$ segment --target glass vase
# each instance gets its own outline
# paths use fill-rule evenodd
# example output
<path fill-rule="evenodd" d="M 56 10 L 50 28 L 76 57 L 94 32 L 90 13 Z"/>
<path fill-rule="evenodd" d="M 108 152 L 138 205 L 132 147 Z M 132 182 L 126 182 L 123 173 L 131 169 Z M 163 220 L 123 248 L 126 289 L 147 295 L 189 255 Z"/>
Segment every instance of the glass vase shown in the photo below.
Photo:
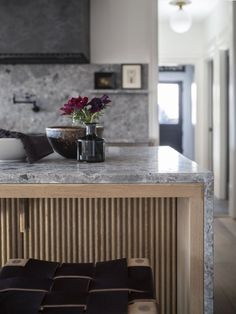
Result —
<path fill-rule="evenodd" d="M 105 159 L 105 143 L 103 138 L 99 138 L 96 133 L 96 123 L 87 123 L 86 126 L 86 135 L 78 140 L 77 147 L 77 160 L 81 162 L 83 161 L 90 162 L 103 162 Z"/>

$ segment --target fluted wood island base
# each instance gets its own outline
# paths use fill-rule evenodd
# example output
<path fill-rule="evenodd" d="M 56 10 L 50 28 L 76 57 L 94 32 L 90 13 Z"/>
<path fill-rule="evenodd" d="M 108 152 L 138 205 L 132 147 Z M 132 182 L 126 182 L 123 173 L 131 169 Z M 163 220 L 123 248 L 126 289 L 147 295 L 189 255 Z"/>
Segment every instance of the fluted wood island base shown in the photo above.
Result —
<path fill-rule="evenodd" d="M 0 165 L 1 176 L 0 181 L 0 224 L 1 228 L 0 259 L 1 266 L 10 258 L 26 258 L 31 257 L 56 261 L 81 262 L 104 260 L 126 257 L 145 257 L 149 258 L 155 274 L 156 292 L 160 313 L 198 314 L 203 313 L 213 313 L 212 302 L 212 265 L 213 261 L 212 250 L 212 173 L 200 170 L 197 165 L 167 147 L 138 149 L 134 148 L 113 148 L 108 149 L 106 162 L 102 164 L 81 164 L 56 157 L 48 158 L 35 165 L 22 164 Z"/>

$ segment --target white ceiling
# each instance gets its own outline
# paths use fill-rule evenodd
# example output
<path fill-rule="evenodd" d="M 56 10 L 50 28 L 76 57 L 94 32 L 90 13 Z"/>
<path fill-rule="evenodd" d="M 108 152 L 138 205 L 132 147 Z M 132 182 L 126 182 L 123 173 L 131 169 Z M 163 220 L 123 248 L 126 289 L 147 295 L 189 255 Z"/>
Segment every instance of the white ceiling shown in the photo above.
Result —
<path fill-rule="evenodd" d="M 206 18 L 214 9 L 219 1 L 231 1 L 229 0 L 192 0 L 191 4 L 185 6 L 185 9 L 189 11 L 195 21 L 200 21 Z M 160 21 L 167 21 L 172 11 L 177 9 L 176 8 L 175 6 L 169 4 L 170 0 L 158 0 L 159 6 L 159 17 Z"/>

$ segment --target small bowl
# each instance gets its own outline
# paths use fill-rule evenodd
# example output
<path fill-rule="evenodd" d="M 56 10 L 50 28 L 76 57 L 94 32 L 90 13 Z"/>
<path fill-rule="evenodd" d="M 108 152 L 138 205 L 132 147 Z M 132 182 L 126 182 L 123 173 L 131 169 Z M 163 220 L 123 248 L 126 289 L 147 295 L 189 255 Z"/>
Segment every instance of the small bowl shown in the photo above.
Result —
<path fill-rule="evenodd" d="M 16 138 L 0 138 L 0 162 L 11 162 L 24 161 L 26 157 L 25 149 L 24 148 L 22 143 L 20 139 Z"/>
<path fill-rule="evenodd" d="M 46 127 L 46 134 L 51 145 L 55 152 L 66 158 L 75 159 L 77 159 L 77 140 L 82 137 L 85 136 L 85 127 L 75 126 L 54 126 L 50 127 Z M 102 138 L 103 131 L 103 127 L 98 125 L 97 128 L 97 135 Z"/>

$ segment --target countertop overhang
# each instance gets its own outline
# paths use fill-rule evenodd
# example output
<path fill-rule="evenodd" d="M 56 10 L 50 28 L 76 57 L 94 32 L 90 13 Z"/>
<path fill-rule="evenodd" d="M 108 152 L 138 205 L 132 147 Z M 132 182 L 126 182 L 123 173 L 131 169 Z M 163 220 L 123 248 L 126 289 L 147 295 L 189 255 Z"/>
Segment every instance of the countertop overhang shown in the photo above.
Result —
<path fill-rule="evenodd" d="M 10 184 L 14 183 L 25 184 L 57 184 L 86 184 L 101 183 L 120 184 L 145 183 L 149 184 L 162 183 L 197 183 L 201 182 L 208 183 L 213 180 L 213 176 L 210 171 L 202 169 L 194 162 L 188 159 L 171 148 L 166 146 L 161 146 L 157 147 L 107 147 L 106 152 L 106 161 L 101 163 L 81 163 L 74 160 L 66 159 L 61 157 L 56 153 L 49 156 L 34 164 L 28 164 L 27 162 L 5 163 L 0 163 L 0 184 Z"/>

